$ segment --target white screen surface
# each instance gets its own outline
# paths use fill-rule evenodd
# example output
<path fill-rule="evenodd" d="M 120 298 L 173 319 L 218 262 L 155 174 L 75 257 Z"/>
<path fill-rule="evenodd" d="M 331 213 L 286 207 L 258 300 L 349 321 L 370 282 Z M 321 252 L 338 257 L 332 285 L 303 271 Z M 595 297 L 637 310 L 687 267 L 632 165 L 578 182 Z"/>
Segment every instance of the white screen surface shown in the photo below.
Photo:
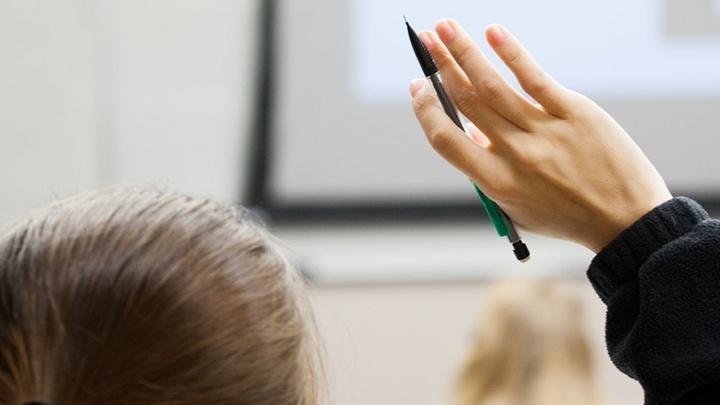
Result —
<path fill-rule="evenodd" d="M 275 87 L 276 110 L 274 115 L 269 188 L 273 199 L 281 204 L 322 204 L 380 202 L 470 201 L 475 197 L 466 179 L 432 152 L 413 117 L 407 92 L 408 82 L 421 74 L 407 39 L 401 15 L 406 14 L 417 29 L 431 27 L 434 20 L 449 15 L 459 20 L 480 43 L 485 25 L 499 21 L 510 28 L 553 76 L 565 85 L 597 100 L 613 114 L 647 153 L 675 192 L 720 195 L 720 185 L 717 181 L 720 163 L 714 156 L 718 143 L 715 138 L 720 121 L 720 7 L 717 0 L 655 0 L 590 2 L 566 0 L 508 0 L 500 2 L 469 0 L 420 1 L 344 0 L 279 0 Z"/>
<path fill-rule="evenodd" d="M 378 60 L 390 60 L 400 48 L 407 46 L 407 39 L 398 34 L 397 18 L 379 19 L 374 16 L 396 16 L 409 13 L 420 22 L 430 22 L 444 11 L 465 20 L 469 34 L 481 41 L 486 22 L 500 21 L 511 29 L 552 74 L 561 79 L 566 86 L 600 98 L 720 96 L 720 7 L 720 1 L 705 1 L 707 8 L 693 7 L 692 3 L 704 3 L 691 0 L 686 6 L 673 9 L 672 1 L 650 0 L 614 0 L 598 1 L 556 0 L 533 1 L 528 0 L 491 1 L 445 0 L 441 2 L 425 0 L 352 0 L 352 23 L 351 42 L 354 92 L 359 99 L 369 102 L 400 101 L 398 96 L 404 96 L 406 78 L 417 74 L 417 66 L 403 63 L 379 64 Z M 699 26 L 707 18 L 711 25 L 704 30 Z M 503 70 L 508 80 L 512 82 L 512 76 Z"/>

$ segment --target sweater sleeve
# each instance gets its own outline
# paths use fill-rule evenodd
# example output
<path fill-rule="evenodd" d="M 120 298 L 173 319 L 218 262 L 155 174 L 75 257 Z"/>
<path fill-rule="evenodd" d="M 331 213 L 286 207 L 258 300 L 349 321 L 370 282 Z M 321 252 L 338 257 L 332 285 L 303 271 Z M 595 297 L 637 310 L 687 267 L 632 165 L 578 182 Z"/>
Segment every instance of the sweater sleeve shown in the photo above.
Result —
<path fill-rule="evenodd" d="M 645 215 L 622 233 L 594 258 L 588 271 L 588 276 L 597 293 L 607 306 L 606 339 L 611 359 L 620 370 L 639 381 L 645 391 L 645 403 L 649 405 L 670 404 L 720 404 L 720 221 L 714 220 L 695 202 L 682 196 L 666 202 Z"/>

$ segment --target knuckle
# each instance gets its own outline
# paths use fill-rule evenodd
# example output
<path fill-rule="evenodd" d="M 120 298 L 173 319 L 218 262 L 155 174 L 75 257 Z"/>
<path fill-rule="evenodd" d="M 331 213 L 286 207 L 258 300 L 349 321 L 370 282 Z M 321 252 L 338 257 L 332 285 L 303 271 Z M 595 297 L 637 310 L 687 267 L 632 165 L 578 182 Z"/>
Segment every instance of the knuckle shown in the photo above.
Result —
<path fill-rule="evenodd" d="M 568 98 L 579 105 L 583 107 L 597 107 L 597 104 L 592 100 L 586 96 L 582 94 L 575 91 L 564 89 L 565 92 Z"/>
<path fill-rule="evenodd" d="M 418 96 L 413 98 L 412 100 L 413 108 L 418 116 L 422 115 L 425 110 L 429 105 L 429 101 L 430 101 L 428 97 L 424 95 L 420 95 Z"/>
<path fill-rule="evenodd" d="M 508 51 L 507 52 L 505 60 L 507 66 L 508 64 L 508 67 L 514 67 L 520 60 L 521 55 L 522 57 L 522 53 L 516 48 L 513 49 Z"/>
<path fill-rule="evenodd" d="M 571 104 L 576 107 L 567 110 L 566 114 L 566 119 L 570 122 L 584 122 L 589 120 L 596 116 L 595 112 L 600 108 L 595 102 L 584 95 L 571 90 L 563 89 L 565 96 L 569 102 Z"/>
<path fill-rule="evenodd" d="M 447 152 L 450 148 L 452 143 L 451 134 L 446 130 L 442 128 L 436 128 L 431 131 L 428 135 L 429 141 L 433 149 L 440 153 Z"/>
<path fill-rule="evenodd" d="M 468 64 L 472 57 L 473 53 L 475 49 L 473 44 L 465 41 L 461 41 L 461 44 L 457 45 L 454 53 L 453 53 L 456 60 L 462 67 Z"/>
<path fill-rule="evenodd" d="M 548 87 L 546 83 L 542 81 L 536 79 L 532 79 L 527 81 L 527 82 L 523 87 L 526 92 L 532 95 L 542 95 L 548 93 Z"/>
<path fill-rule="evenodd" d="M 445 52 L 437 52 L 436 55 L 433 55 L 433 59 L 437 67 L 441 70 L 448 68 L 452 66 L 453 58 L 448 52 L 444 51 Z"/>
<path fill-rule="evenodd" d="M 476 172 L 474 172 L 472 178 L 476 180 L 476 184 L 480 185 L 483 192 L 484 193 L 493 200 L 497 202 L 502 198 L 503 193 L 507 192 L 511 185 L 507 180 L 508 179 L 507 174 L 508 174 L 507 167 L 496 160 L 494 163 L 482 168 L 478 167 Z"/>
<path fill-rule="evenodd" d="M 566 119 L 571 122 L 578 121 L 584 121 L 587 117 L 587 112 L 592 109 L 594 102 L 581 95 L 577 93 L 567 91 L 566 94 L 566 99 L 575 106 L 574 108 L 568 109 L 564 114 Z"/>
<path fill-rule="evenodd" d="M 501 202 L 509 200 L 512 200 L 517 192 L 512 182 L 511 182 L 506 179 L 495 179 L 492 183 L 488 185 L 485 191 L 488 196 L 492 199 L 497 202 Z"/>
<path fill-rule="evenodd" d="M 466 110 L 471 108 L 475 106 L 478 100 L 478 97 L 476 93 L 473 89 L 463 88 L 454 94 L 453 100 L 458 106 L 462 110 Z"/>
<path fill-rule="evenodd" d="M 502 94 L 502 89 L 503 87 L 499 81 L 494 79 L 487 79 L 483 81 L 482 86 L 485 97 L 490 100 L 496 100 L 500 98 Z"/>
<path fill-rule="evenodd" d="M 548 92 L 550 84 L 547 75 L 543 71 L 539 71 L 527 79 L 523 85 L 524 90 L 531 94 L 544 94 Z"/>
<path fill-rule="evenodd" d="M 542 167 L 547 158 L 547 156 L 541 151 L 536 148 L 531 148 L 519 146 L 514 147 L 511 145 L 510 149 L 514 159 L 521 167 L 527 168 L 532 170 L 536 170 Z"/>

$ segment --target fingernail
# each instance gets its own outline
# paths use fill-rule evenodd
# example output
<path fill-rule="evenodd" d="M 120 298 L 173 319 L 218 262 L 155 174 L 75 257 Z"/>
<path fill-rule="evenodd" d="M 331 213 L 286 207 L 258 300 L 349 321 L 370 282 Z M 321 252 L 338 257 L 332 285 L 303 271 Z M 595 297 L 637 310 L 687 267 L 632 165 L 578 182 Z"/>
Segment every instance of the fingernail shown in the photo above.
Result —
<path fill-rule="evenodd" d="M 449 20 L 441 20 L 436 26 L 436 30 L 443 42 L 447 42 L 452 41 L 455 37 L 456 33 L 455 29 L 452 24 Z"/>
<path fill-rule="evenodd" d="M 430 33 L 424 31 L 419 34 L 419 36 L 424 45 L 428 51 L 432 51 L 435 45 L 435 43 Z"/>
<path fill-rule="evenodd" d="M 410 91 L 410 93 L 413 98 L 424 88 L 426 84 L 426 80 L 424 79 L 416 79 L 411 82 Z"/>
<path fill-rule="evenodd" d="M 501 26 L 496 24 L 489 27 L 487 33 L 488 31 L 488 39 L 491 45 L 495 46 L 499 46 L 505 41 L 506 37 L 505 29 Z"/>

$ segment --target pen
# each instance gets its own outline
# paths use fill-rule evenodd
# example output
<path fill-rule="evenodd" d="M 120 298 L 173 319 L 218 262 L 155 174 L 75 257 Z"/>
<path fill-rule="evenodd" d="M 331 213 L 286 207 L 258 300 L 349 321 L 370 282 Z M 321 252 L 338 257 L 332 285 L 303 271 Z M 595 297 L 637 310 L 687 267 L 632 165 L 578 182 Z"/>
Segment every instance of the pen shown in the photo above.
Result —
<path fill-rule="evenodd" d="M 432 58 L 422 42 L 405 17 L 405 22 L 412 47 L 423 71 L 423 72 L 432 85 L 445 112 L 450 118 L 461 130 L 465 131 L 463 124 L 451 99 L 444 88 L 439 72 Z M 473 182 L 473 186 L 490 220 L 499 236 L 506 236 L 513 247 L 513 251 L 517 259 L 522 262 L 529 260 L 530 253 L 527 247 L 520 237 L 510 217 L 495 203 L 485 195 L 477 185 Z"/>

